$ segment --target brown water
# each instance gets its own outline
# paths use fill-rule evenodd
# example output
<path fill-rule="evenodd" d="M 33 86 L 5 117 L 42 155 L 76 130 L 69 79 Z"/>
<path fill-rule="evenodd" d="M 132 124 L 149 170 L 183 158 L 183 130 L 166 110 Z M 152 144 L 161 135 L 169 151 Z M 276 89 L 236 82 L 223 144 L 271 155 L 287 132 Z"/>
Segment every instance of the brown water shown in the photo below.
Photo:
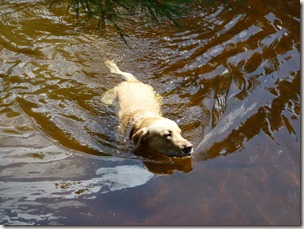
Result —
<path fill-rule="evenodd" d="M 39 0 L 8 1 L 1 1 L 0 12 L 0 183 L 0 224 L 29 225 L 300 225 L 300 194 L 300 7 L 298 1 L 249 1 L 245 4 L 203 6 L 183 20 L 184 27 L 179 29 L 157 26 L 152 29 L 142 30 L 141 26 L 131 25 L 127 46 L 114 34 L 100 39 L 94 29 L 77 27 L 72 17 L 65 16 L 65 8 L 48 9 L 49 3 Z M 110 73 L 103 63 L 106 58 L 114 60 L 123 71 L 131 72 L 143 81 L 152 85 L 163 98 L 163 115 L 177 121 L 186 136 L 196 147 L 193 159 L 181 159 L 154 161 L 132 155 L 132 143 L 118 133 L 115 107 L 101 104 L 100 96 L 122 80 Z"/>

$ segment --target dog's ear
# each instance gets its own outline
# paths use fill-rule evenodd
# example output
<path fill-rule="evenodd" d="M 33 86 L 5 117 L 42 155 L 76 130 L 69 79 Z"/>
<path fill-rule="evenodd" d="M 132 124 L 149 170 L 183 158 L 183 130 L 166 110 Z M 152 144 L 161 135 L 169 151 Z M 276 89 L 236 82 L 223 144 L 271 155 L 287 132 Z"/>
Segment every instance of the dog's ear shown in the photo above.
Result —
<path fill-rule="evenodd" d="M 132 140 L 135 129 L 135 127 L 132 127 L 132 128 L 129 134 L 129 139 Z"/>
<path fill-rule="evenodd" d="M 146 136 L 149 132 L 148 133 L 148 128 L 144 127 L 146 128 L 143 128 L 139 130 L 133 135 L 131 139 L 134 143 L 136 146 L 136 148 L 140 146 L 142 142 L 144 136 Z"/>

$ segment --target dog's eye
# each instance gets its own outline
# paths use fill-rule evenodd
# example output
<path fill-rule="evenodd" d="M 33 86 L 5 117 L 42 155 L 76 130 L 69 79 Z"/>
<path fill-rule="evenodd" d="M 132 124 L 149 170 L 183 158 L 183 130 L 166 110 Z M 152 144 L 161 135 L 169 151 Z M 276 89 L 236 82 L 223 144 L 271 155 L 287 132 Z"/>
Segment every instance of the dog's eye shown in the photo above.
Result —
<path fill-rule="evenodd" d="M 172 131 L 166 131 L 163 136 L 167 138 L 172 136 Z"/>

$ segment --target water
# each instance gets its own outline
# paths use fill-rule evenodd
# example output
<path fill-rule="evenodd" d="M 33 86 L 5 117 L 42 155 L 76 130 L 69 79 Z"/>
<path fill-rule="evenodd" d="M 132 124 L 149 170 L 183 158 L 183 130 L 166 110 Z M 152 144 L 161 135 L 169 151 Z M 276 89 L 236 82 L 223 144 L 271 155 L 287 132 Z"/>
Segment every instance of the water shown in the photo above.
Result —
<path fill-rule="evenodd" d="M 169 26 L 145 29 L 133 24 L 129 34 L 127 47 L 114 33 L 101 39 L 92 27 L 80 28 L 70 16 L 65 16 L 65 9 L 58 7 L 50 9 L 47 1 L 31 1 L 6 1 L 1 3 L 0 68 L 0 199 L 0 223 L 8 225 L 300 225 L 300 219 L 300 7 L 298 1 L 276 1 L 250 2 L 244 5 L 234 4 L 209 6 L 203 5 L 183 20 L 184 27 L 179 29 Z M 103 63 L 104 59 L 113 59 L 123 71 L 130 72 L 144 82 L 151 84 L 162 97 L 164 116 L 175 120 L 183 131 L 183 135 L 195 145 L 195 153 L 192 159 L 172 159 L 164 158 L 156 161 L 132 155 L 133 144 L 117 132 L 116 107 L 103 105 L 100 101 L 102 95 L 121 81 L 116 75 L 111 74 Z"/>

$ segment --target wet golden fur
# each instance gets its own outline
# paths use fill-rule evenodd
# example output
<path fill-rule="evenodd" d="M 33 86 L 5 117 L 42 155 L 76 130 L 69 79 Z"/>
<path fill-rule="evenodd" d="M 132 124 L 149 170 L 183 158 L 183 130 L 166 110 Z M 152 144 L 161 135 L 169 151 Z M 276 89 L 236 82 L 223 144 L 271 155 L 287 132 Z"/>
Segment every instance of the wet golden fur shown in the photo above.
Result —
<path fill-rule="evenodd" d="M 193 148 L 192 144 L 181 136 L 181 130 L 175 122 L 169 119 L 162 117 L 161 112 L 160 105 L 155 92 L 152 86 L 143 83 L 136 79 L 132 74 L 120 71 L 114 62 L 108 60 L 105 63 L 110 69 L 112 73 L 120 74 L 126 80 L 113 88 L 119 102 L 119 112 L 118 114 L 123 130 L 130 129 L 130 137 L 136 145 L 136 149 L 146 147 L 150 149 L 164 154 L 170 156 L 185 156 L 191 154 Z"/>

